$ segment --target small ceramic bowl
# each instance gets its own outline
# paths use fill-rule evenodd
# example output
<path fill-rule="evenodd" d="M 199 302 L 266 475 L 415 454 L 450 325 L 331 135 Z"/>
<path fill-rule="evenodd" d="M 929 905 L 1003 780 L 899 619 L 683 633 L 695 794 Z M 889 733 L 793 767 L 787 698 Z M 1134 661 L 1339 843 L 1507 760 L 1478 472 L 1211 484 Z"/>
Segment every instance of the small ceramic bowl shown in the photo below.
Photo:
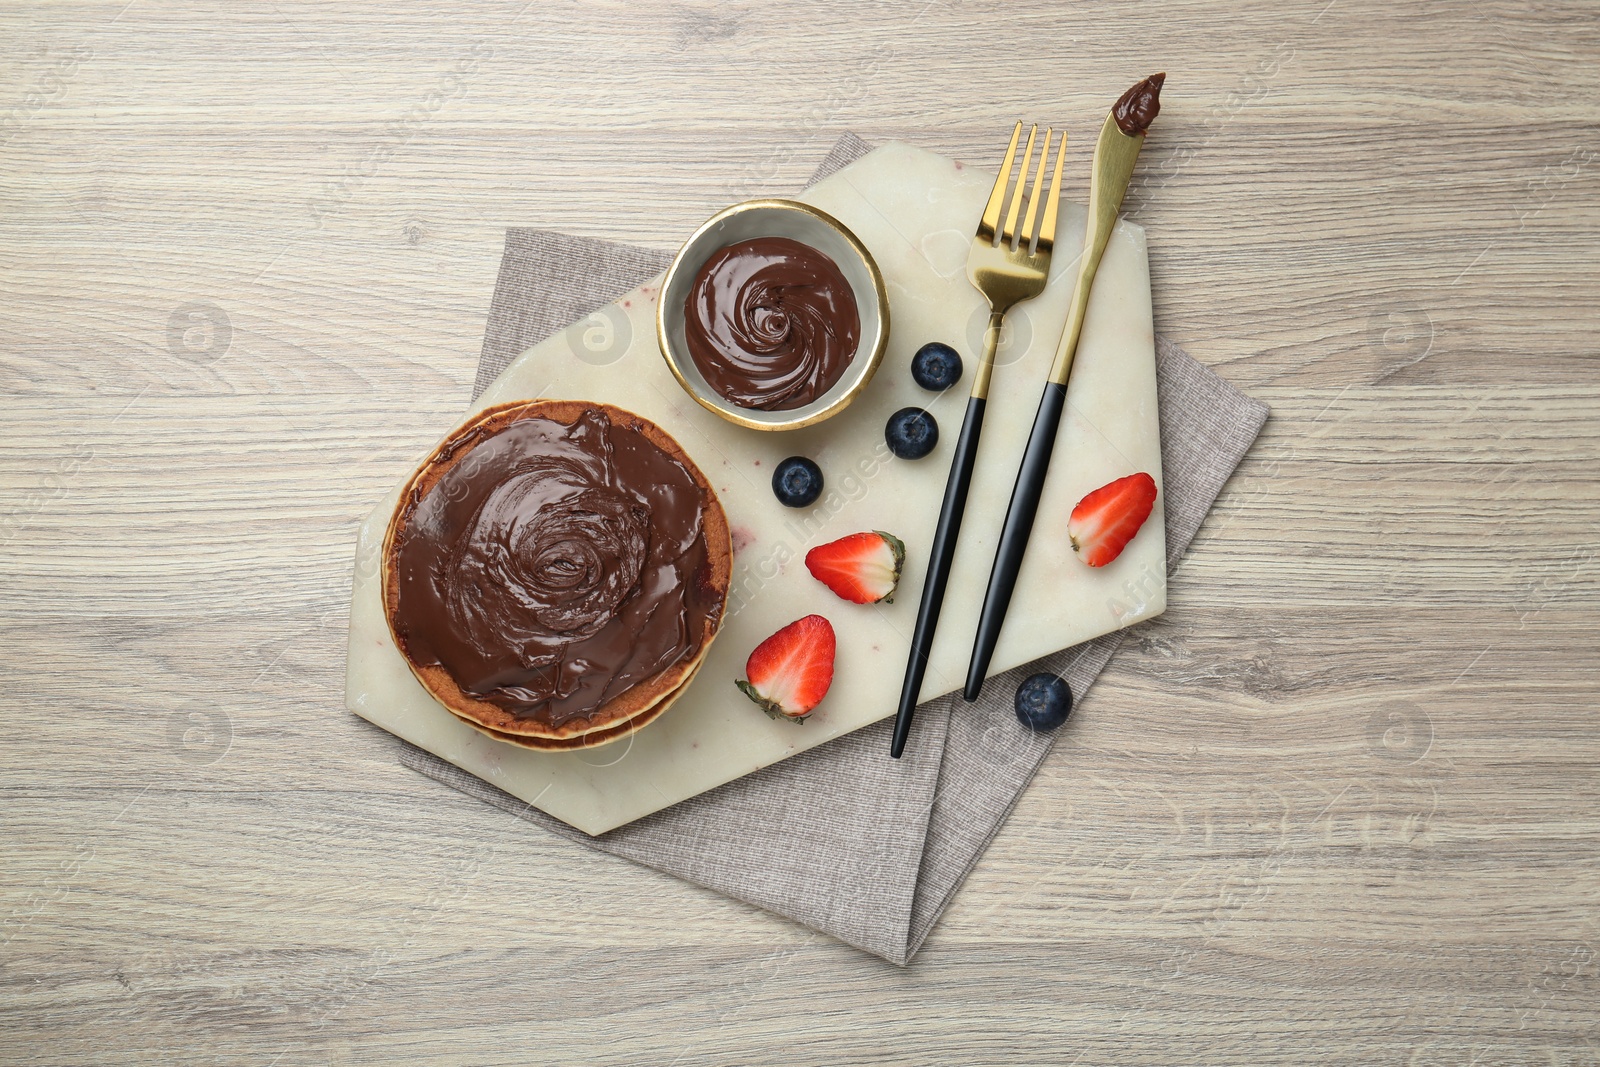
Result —
<path fill-rule="evenodd" d="M 843 410 L 868 384 L 884 356 L 889 330 L 889 311 L 885 286 L 880 272 L 868 249 L 840 222 L 823 211 L 796 201 L 770 199 L 747 201 L 725 209 L 700 226 L 678 252 L 664 278 L 659 296 L 657 319 L 658 344 L 673 375 L 695 401 L 733 423 L 757 430 L 788 430 L 813 425 Z M 711 389 L 690 354 L 685 339 L 686 300 L 700 267 L 717 251 L 733 243 L 762 237 L 787 237 L 816 249 L 832 259 L 852 288 L 860 320 L 859 346 L 840 380 L 812 403 L 788 410 L 768 411 L 736 405 Z"/>

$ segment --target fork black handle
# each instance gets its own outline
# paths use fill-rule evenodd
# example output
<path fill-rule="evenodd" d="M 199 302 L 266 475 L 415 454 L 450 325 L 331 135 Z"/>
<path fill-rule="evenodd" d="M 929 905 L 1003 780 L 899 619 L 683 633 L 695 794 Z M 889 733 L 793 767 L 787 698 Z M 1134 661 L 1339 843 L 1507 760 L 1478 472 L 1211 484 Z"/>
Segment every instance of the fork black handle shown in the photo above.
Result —
<path fill-rule="evenodd" d="M 971 396 L 969 400 L 951 466 L 930 556 L 891 743 L 891 757 L 900 758 L 906 744 L 937 626 L 970 487 L 986 405 L 985 397 Z"/>
<path fill-rule="evenodd" d="M 1016 483 L 1001 533 L 979 621 L 963 695 L 967 701 L 974 701 L 980 693 L 1009 607 L 1035 519 L 1058 431 L 1067 391 L 1066 383 L 1047 382 L 1019 469 Z"/>

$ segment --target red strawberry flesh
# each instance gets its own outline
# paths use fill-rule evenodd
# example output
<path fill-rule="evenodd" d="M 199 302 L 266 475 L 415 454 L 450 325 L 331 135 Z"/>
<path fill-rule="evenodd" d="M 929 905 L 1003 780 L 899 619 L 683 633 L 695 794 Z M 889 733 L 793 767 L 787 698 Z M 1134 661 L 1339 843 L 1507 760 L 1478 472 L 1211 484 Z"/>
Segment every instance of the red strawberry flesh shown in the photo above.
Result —
<path fill-rule="evenodd" d="M 770 715 L 798 721 L 804 719 L 826 695 L 833 677 L 836 646 L 835 632 L 827 618 L 813 614 L 787 625 L 757 646 L 748 659 L 746 667 L 747 680 L 735 682 L 741 690 Z"/>
<path fill-rule="evenodd" d="M 853 534 L 809 550 L 804 562 L 811 574 L 844 600 L 859 604 L 891 602 L 900 576 L 905 554 L 904 543 L 892 535 L 879 530 Z"/>
<path fill-rule="evenodd" d="M 1114 561 L 1138 532 L 1151 513 L 1157 494 L 1156 484 L 1149 474 L 1141 472 L 1114 481 L 1088 494 L 1075 507 L 1069 519 L 1069 534 L 1074 550 L 1089 567 L 1102 567 Z"/>

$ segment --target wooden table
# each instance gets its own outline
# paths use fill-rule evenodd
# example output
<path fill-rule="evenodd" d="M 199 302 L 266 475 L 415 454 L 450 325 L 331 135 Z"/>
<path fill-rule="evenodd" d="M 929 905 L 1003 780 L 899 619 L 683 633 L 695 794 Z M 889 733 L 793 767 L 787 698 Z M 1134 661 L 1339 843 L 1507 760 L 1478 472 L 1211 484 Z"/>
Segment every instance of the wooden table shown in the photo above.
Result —
<path fill-rule="evenodd" d="M 0 17 L 0 391 L 0 662 L 5 672 L 0 920 L 0 1061 L 9 1064 L 1388 1063 L 1600 1063 L 1597 571 L 1600 439 L 1594 308 L 1600 301 L 1600 20 L 1581 2 L 1404 5 L 1376 0 L 1068 6 L 1051 0 L 743 3 L 89 3 L 6 6 Z M 1275 410 L 1267 431 L 1173 578 L 1169 612 L 1127 643 L 914 966 L 900 970 L 752 908 L 561 841 L 416 776 L 341 703 L 354 525 L 466 404 L 505 227 L 531 224 L 667 248 L 725 202 L 794 188 L 842 130 L 989 162 L 1016 117 L 1069 124 L 1077 194 L 1099 116 L 1127 82 L 1165 68 L 1169 91 L 1128 208 L 1149 229 L 1159 329 Z"/>

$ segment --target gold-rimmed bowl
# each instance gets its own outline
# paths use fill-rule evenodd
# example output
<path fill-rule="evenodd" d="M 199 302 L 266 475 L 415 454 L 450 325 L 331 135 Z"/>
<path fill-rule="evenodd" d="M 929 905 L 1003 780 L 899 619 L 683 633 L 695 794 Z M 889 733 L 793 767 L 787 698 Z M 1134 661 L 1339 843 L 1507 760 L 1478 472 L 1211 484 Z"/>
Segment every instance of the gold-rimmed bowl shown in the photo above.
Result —
<path fill-rule="evenodd" d="M 764 199 L 735 204 L 707 220 L 681 247 L 664 277 L 658 301 L 657 332 L 661 351 L 674 377 L 695 402 L 735 424 L 757 430 L 789 430 L 813 425 L 842 411 L 865 389 L 882 361 L 889 333 L 889 310 L 884 280 L 870 252 L 848 228 L 826 212 L 794 200 Z M 689 352 L 685 337 L 686 302 L 698 271 L 713 254 L 729 245 L 761 237 L 785 237 L 807 245 L 832 258 L 851 287 L 860 319 L 859 344 L 847 369 L 828 391 L 808 405 L 784 410 L 770 411 L 740 406 L 712 390 Z"/>

